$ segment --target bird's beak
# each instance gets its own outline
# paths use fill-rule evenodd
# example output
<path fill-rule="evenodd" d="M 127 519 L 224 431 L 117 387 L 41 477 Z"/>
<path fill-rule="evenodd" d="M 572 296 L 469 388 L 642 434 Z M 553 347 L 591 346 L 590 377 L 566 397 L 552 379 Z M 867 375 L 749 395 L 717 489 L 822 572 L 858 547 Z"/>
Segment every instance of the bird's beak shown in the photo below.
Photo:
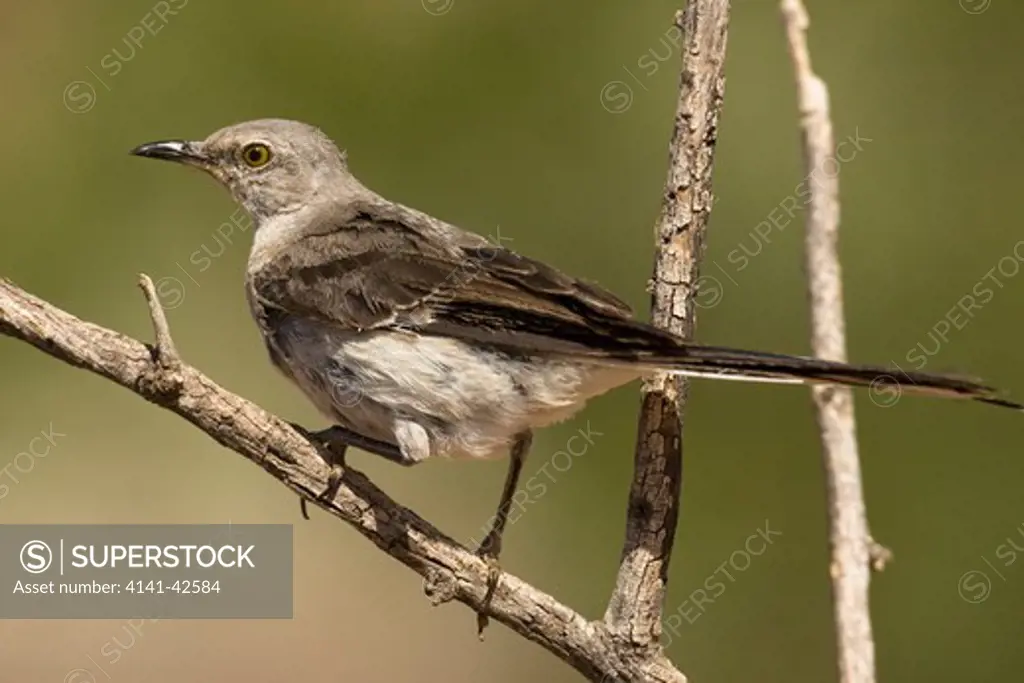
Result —
<path fill-rule="evenodd" d="M 131 150 L 132 155 L 149 158 L 167 160 L 202 167 L 208 167 L 210 159 L 201 152 L 200 143 L 180 140 L 168 140 L 145 143 Z"/>

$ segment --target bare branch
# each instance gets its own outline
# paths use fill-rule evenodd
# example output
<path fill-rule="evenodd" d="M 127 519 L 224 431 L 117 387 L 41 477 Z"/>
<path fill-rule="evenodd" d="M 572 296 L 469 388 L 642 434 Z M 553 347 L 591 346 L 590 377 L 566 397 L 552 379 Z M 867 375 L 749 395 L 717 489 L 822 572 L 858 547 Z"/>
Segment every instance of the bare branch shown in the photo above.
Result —
<path fill-rule="evenodd" d="M 695 326 L 695 291 L 706 228 L 713 201 L 711 182 L 714 151 L 724 94 L 724 61 L 729 11 L 729 0 L 691 0 L 675 20 L 684 37 L 679 95 L 662 209 L 656 226 L 657 254 L 651 286 L 654 324 L 689 339 Z M 630 492 L 625 544 L 615 589 L 604 617 L 612 633 L 640 652 L 660 652 L 661 619 L 672 546 L 676 528 L 682 479 L 682 413 L 687 393 L 686 380 L 661 374 L 644 383 L 636 453 L 634 480 Z M 681 673 L 676 680 L 685 681 Z"/>
<path fill-rule="evenodd" d="M 400 506 L 359 472 L 347 467 L 333 499 L 317 498 L 327 485 L 330 468 L 320 457 L 317 448 L 283 420 L 223 388 L 187 364 L 176 360 L 163 314 L 144 277 L 141 281 L 162 349 L 150 347 L 117 332 L 81 320 L 29 294 L 8 281 L 0 279 L 0 334 L 23 340 L 51 356 L 104 377 L 185 418 L 222 445 L 252 461 L 294 491 L 350 525 L 379 548 L 424 577 L 429 596 L 436 604 L 453 598 L 477 612 L 483 608 L 488 615 L 561 658 L 592 681 L 640 681 L 656 683 L 678 679 L 658 676 L 631 656 L 623 656 L 601 623 L 591 622 L 557 600 L 512 575 L 502 573 L 491 601 L 485 605 L 488 566 L 475 554 L 439 531 L 412 511 Z"/>
<path fill-rule="evenodd" d="M 841 683 L 872 683 L 875 679 L 874 652 L 868 591 L 875 544 L 869 534 L 857 446 L 852 392 L 849 388 L 817 387 L 811 389 L 820 430 L 827 483 L 830 526 L 831 572 Z M 838 175 L 824 170 L 833 152 L 834 143 L 827 86 L 812 70 L 806 36 L 809 20 L 802 0 L 782 0 L 781 5 L 791 56 L 796 75 L 805 160 L 811 182 L 812 192 L 806 228 L 806 263 L 812 319 L 812 349 L 817 357 L 837 361 L 846 361 L 845 329 L 840 266 L 836 247 L 839 224 Z"/>

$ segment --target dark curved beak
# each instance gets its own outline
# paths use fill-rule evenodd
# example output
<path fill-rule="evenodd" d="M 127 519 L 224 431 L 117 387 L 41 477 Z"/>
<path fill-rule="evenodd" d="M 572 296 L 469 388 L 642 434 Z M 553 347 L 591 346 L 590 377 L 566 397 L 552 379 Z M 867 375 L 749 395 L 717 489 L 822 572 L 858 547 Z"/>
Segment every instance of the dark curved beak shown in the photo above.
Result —
<path fill-rule="evenodd" d="M 149 158 L 166 160 L 200 166 L 208 165 L 209 159 L 198 150 L 198 143 L 181 140 L 168 140 L 145 143 L 131 150 L 132 155 Z"/>

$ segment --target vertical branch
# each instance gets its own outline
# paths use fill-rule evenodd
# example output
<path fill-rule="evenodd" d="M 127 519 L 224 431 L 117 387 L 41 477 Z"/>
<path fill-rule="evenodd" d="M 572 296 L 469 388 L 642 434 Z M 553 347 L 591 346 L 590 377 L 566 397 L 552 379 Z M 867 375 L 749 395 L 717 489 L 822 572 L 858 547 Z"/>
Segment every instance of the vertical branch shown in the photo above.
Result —
<path fill-rule="evenodd" d="M 868 596 L 872 547 L 867 522 L 856 437 L 852 392 L 849 388 L 815 387 L 812 391 L 820 430 L 827 483 L 830 526 L 831 572 L 840 679 L 842 683 L 869 683 L 875 681 L 874 648 Z M 791 56 L 796 75 L 805 161 L 813 185 L 806 228 L 806 260 L 812 321 L 812 346 L 815 356 L 834 361 L 846 361 L 846 349 L 840 264 L 836 247 L 839 223 L 838 176 L 822 172 L 834 148 L 828 91 L 824 82 L 812 71 L 806 37 L 809 20 L 802 0 L 782 0 L 781 6 Z"/>
<path fill-rule="evenodd" d="M 729 0 L 690 0 L 674 20 L 683 37 L 680 89 L 662 208 L 656 227 L 657 252 L 651 288 L 653 324 L 690 339 L 695 325 L 695 288 L 712 201 L 711 180 L 713 157 L 724 93 L 723 72 L 729 9 Z M 626 537 L 616 584 L 604 617 L 611 633 L 639 651 L 651 652 L 659 646 L 662 612 L 670 557 L 677 521 L 682 475 L 682 413 L 687 393 L 686 381 L 660 374 L 644 383 L 635 461 L 635 472 L 628 503 Z"/>

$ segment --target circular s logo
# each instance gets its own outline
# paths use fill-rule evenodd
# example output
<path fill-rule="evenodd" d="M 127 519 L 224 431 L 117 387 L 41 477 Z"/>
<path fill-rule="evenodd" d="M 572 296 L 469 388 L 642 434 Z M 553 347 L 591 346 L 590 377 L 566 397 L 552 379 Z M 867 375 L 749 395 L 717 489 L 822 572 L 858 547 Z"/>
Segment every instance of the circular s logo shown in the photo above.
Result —
<path fill-rule="evenodd" d="M 966 13 L 975 15 L 980 14 L 988 10 L 991 4 L 991 0 L 960 0 L 959 3 L 961 7 Z"/>
<path fill-rule="evenodd" d="M 441 16 L 448 13 L 452 8 L 455 3 L 455 0 L 421 0 L 421 5 L 426 12 L 434 16 Z"/>
<path fill-rule="evenodd" d="M 871 382 L 868 391 L 870 399 L 875 405 L 884 408 L 892 407 L 899 401 L 902 395 L 902 389 L 901 385 L 897 379 L 890 375 L 880 375 Z"/>
<path fill-rule="evenodd" d="M 184 284 L 177 278 L 170 276 L 165 276 L 156 281 L 155 285 L 155 289 L 162 305 L 164 309 L 169 310 L 176 308 L 181 305 L 184 299 Z"/>
<path fill-rule="evenodd" d="M 992 583 L 988 576 L 985 572 L 978 570 L 972 570 L 963 574 L 958 581 L 958 591 L 961 598 L 967 602 L 976 604 L 986 601 L 990 594 L 992 589 Z"/>
<path fill-rule="evenodd" d="M 77 114 L 83 114 L 91 110 L 95 104 L 96 100 L 96 89 L 88 82 L 79 80 L 71 82 L 67 85 L 63 93 L 63 101 L 66 108 L 71 112 Z"/>
<path fill-rule="evenodd" d="M 67 673 L 64 678 L 64 683 L 96 683 L 96 678 L 89 670 L 82 668 L 76 668 Z"/>
<path fill-rule="evenodd" d="M 33 540 L 25 544 L 22 548 L 20 554 L 20 561 L 23 568 L 28 572 L 32 574 L 39 574 L 46 571 L 51 565 L 53 557 L 52 552 L 46 543 L 38 540 Z"/>
<path fill-rule="evenodd" d="M 712 276 L 705 275 L 698 278 L 695 284 L 695 290 L 694 301 L 697 306 L 702 309 L 708 309 L 713 308 L 719 304 L 724 296 L 724 287 L 718 279 Z"/>
<path fill-rule="evenodd" d="M 625 112 L 631 107 L 634 95 L 630 86 L 624 82 L 619 80 L 614 80 L 605 84 L 602 88 L 600 94 L 600 100 L 603 108 L 610 113 L 615 114 L 620 114 Z"/>

